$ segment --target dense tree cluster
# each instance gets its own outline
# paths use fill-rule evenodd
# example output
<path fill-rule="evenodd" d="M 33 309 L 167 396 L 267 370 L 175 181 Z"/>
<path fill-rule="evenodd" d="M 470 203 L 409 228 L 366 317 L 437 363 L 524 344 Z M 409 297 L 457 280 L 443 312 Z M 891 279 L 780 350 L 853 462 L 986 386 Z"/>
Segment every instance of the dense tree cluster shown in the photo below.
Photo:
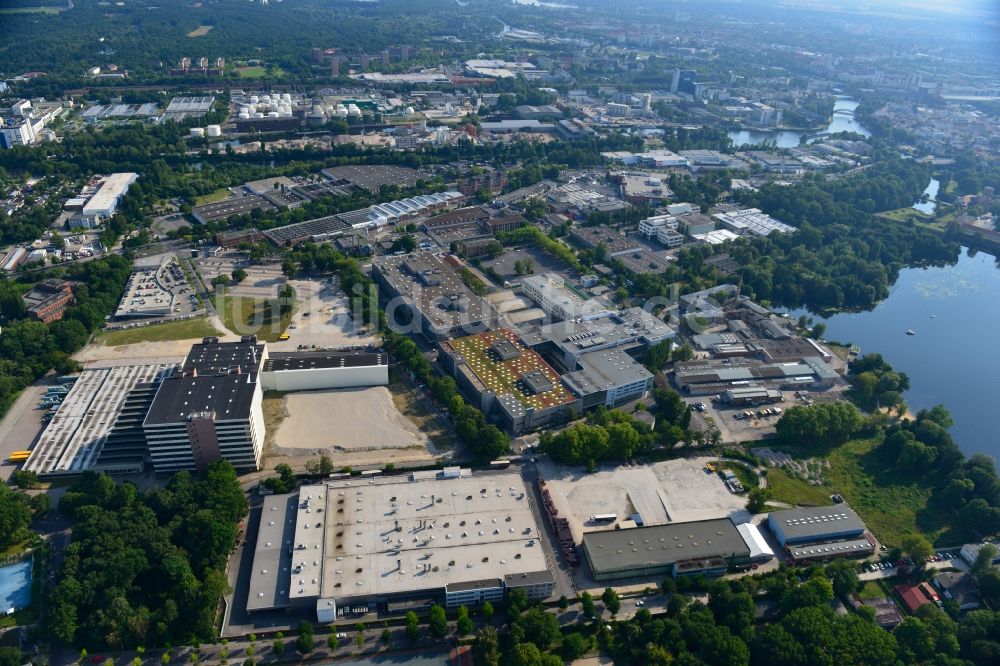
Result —
<path fill-rule="evenodd" d="M 919 197 L 930 176 L 929 168 L 912 160 L 894 159 L 877 164 L 863 173 L 836 180 L 827 180 L 821 175 L 811 175 L 795 186 L 764 185 L 758 193 L 741 194 L 744 203 L 756 206 L 779 219 L 800 228 L 795 234 L 777 234 L 734 243 L 730 254 L 744 264 L 742 275 L 744 292 L 755 298 L 791 307 L 806 306 L 815 309 L 838 308 L 870 308 L 888 295 L 888 288 L 903 266 L 952 262 L 958 255 L 958 246 L 931 231 L 872 216 L 873 212 L 908 206 Z"/>
<path fill-rule="evenodd" d="M 539 447 L 555 460 L 568 464 L 586 464 L 591 470 L 601 461 L 628 461 L 648 457 L 658 445 L 672 446 L 686 436 L 691 417 L 690 410 L 677 393 L 671 390 L 656 389 L 654 395 L 656 402 L 651 411 L 656 417 L 655 426 L 651 429 L 648 425 L 633 418 L 630 414 L 616 410 L 609 411 L 602 405 L 588 414 L 586 421 L 576 423 L 557 433 L 546 431 L 541 434 Z"/>
<path fill-rule="evenodd" d="M 65 558 L 49 601 L 49 629 L 54 639 L 68 645 L 118 649 L 211 640 L 215 635 L 216 612 L 220 598 L 229 589 L 224 566 L 237 536 L 237 524 L 247 515 L 248 505 L 232 466 L 219 460 L 198 478 L 184 472 L 176 473 L 165 486 L 142 493 L 131 483 L 116 484 L 110 477 L 87 472 L 65 493 L 58 508 L 72 519 L 72 541 L 65 551 Z"/>
<path fill-rule="evenodd" d="M 77 306 L 68 309 L 61 320 L 47 324 L 27 318 L 21 295 L 26 288 L 23 284 L 0 280 L 0 309 L 4 317 L 3 334 L 0 338 L 0 413 L 5 412 L 22 389 L 40 377 L 51 368 L 63 373 L 75 370 L 77 366 L 68 356 L 86 344 L 91 332 L 101 325 L 105 317 L 115 309 L 131 270 L 131 261 L 116 255 L 110 255 L 102 259 L 73 266 L 53 275 L 80 282 L 76 292 Z"/>
<path fill-rule="evenodd" d="M 27 528 L 33 516 L 48 510 L 50 501 L 47 495 L 30 496 L 26 493 L 10 488 L 6 483 L 0 483 L 0 550 L 27 540 L 30 534 Z"/>
<path fill-rule="evenodd" d="M 909 377 L 904 373 L 895 371 L 892 367 L 880 354 L 870 353 L 859 358 L 850 364 L 850 382 L 853 388 L 852 399 L 864 408 L 873 409 L 881 407 L 892 409 L 906 407 L 901 394 L 910 388 Z"/>
<path fill-rule="evenodd" d="M 825 442 L 842 443 L 860 431 L 864 424 L 864 418 L 853 404 L 843 401 L 829 403 L 821 403 L 807 406 L 799 405 L 788 408 L 776 424 L 777 434 L 784 440 L 793 444 L 802 443 Z"/>

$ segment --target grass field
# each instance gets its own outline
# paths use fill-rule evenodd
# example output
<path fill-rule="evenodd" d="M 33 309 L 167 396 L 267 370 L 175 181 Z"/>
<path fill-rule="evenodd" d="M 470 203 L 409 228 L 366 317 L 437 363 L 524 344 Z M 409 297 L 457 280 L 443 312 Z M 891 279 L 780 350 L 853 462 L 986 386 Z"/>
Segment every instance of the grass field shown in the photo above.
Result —
<path fill-rule="evenodd" d="M 270 342 L 276 342 L 281 334 L 288 328 L 294 310 L 281 316 L 279 321 L 275 323 L 264 323 L 269 321 L 267 315 L 273 301 L 269 299 L 237 298 L 227 297 L 222 300 L 222 308 L 217 301 L 215 306 L 220 310 L 225 326 L 230 330 L 239 334 L 255 334 L 261 341 Z M 276 303 L 273 309 L 278 309 Z"/>
<path fill-rule="evenodd" d="M 207 204 L 220 202 L 225 200 L 229 197 L 230 193 L 229 189 L 225 188 L 220 188 L 214 192 L 196 197 L 194 205 L 199 206 Z"/>
<path fill-rule="evenodd" d="M 190 38 L 195 38 L 205 36 L 211 31 L 214 26 L 208 25 L 202 25 L 186 35 Z"/>
<path fill-rule="evenodd" d="M 916 531 L 922 532 L 936 544 L 942 546 L 964 543 L 975 536 L 946 528 L 953 516 L 932 502 L 932 490 L 937 480 L 932 470 L 923 476 L 897 470 L 880 448 L 876 439 L 858 439 L 831 449 L 780 447 L 797 457 L 822 457 L 830 461 L 824 484 L 815 486 L 792 476 L 782 469 L 772 468 L 768 469 L 768 487 L 772 499 L 798 505 L 829 505 L 831 493 L 841 493 L 849 505 L 855 509 L 878 538 L 891 545 L 898 544 L 903 534 Z"/>
<path fill-rule="evenodd" d="M 933 218 L 913 208 L 901 208 L 899 209 L 881 212 L 875 216 L 902 222 L 912 221 L 919 222 L 930 222 Z"/>
<path fill-rule="evenodd" d="M 860 599 L 865 600 L 884 598 L 888 596 L 885 590 L 875 581 L 869 581 L 862 585 L 857 594 Z"/>
<path fill-rule="evenodd" d="M 241 78 L 245 78 L 249 79 L 256 78 L 262 78 L 268 75 L 267 68 L 262 66 L 250 66 L 248 67 L 237 67 L 235 70 Z M 282 76 L 283 72 L 279 67 L 274 67 L 272 73 L 274 77 Z"/>
<path fill-rule="evenodd" d="M 123 330 L 100 333 L 95 341 L 106 346 L 115 346 L 145 342 L 154 342 L 200 338 L 208 336 L 217 336 L 222 334 L 203 318 L 193 319 L 146 326 Z"/>

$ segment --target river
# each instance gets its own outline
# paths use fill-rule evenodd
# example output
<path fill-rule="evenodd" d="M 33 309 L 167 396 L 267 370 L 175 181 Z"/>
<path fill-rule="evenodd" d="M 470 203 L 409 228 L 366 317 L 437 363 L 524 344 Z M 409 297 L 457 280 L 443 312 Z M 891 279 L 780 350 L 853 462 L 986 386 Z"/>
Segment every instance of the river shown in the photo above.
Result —
<path fill-rule="evenodd" d="M 809 134 L 829 134 L 843 132 L 854 132 L 867 137 L 871 134 L 854 116 L 836 112 L 841 110 L 853 112 L 859 104 L 856 99 L 844 97 L 835 99 L 834 112 L 826 127 L 818 132 Z M 777 148 L 787 148 L 799 146 L 802 132 L 787 131 L 767 132 L 749 130 L 731 131 L 729 136 L 736 146 L 749 144 L 755 145 L 770 141 L 777 142 Z"/>
<path fill-rule="evenodd" d="M 911 387 L 904 397 L 913 412 L 942 403 L 951 413 L 955 422 L 950 432 L 966 455 L 982 451 L 1000 460 L 1000 439 L 997 435 L 998 426 L 990 420 L 998 408 L 1000 368 L 1000 354 L 993 353 L 987 341 L 1000 329 L 1000 273 L 995 256 L 964 249 L 954 266 L 903 270 L 887 299 L 869 312 L 835 314 L 826 320 L 826 339 L 859 345 L 862 353 L 878 352 L 898 370 L 909 375 Z M 916 335 L 906 336 L 906 329 L 912 329 Z"/>
<path fill-rule="evenodd" d="M 927 215 L 933 215 L 937 207 L 936 198 L 940 188 L 940 182 L 936 179 L 932 178 L 922 194 L 927 196 L 927 200 L 914 203 L 912 207 L 917 210 Z"/>

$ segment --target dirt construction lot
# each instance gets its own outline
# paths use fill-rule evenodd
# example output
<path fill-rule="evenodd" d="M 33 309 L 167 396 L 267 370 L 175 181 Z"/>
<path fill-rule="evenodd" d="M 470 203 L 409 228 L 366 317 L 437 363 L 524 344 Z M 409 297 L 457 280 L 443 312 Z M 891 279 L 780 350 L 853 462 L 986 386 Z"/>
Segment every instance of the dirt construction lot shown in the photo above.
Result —
<path fill-rule="evenodd" d="M 247 273 L 247 277 L 243 282 L 230 286 L 228 290 L 229 295 L 264 299 L 277 297 L 279 287 L 287 281 L 281 271 L 280 264 L 260 265 L 248 265 L 240 258 L 214 257 L 204 257 L 196 261 L 197 268 L 206 285 L 210 286 L 212 279 L 220 275 L 231 276 L 232 271 L 236 268 L 243 268 Z"/>
<path fill-rule="evenodd" d="M 290 339 L 269 344 L 271 351 L 296 351 L 300 346 L 341 348 L 355 346 L 376 345 L 380 343 L 379 337 L 371 335 L 356 326 L 348 307 L 347 297 L 336 285 L 325 280 L 292 280 L 288 283 L 295 289 L 297 304 L 287 332 Z"/>
<path fill-rule="evenodd" d="M 337 466 L 394 463 L 434 459 L 437 454 L 423 432 L 396 408 L 389 390 L 382 386 L 358 389 L 344 389 L 290 393 L 280 397 L 267 397 L 268 401 L 283 400 L 283 414 L 272 401 L 273 410 L 265 409 L 266 420 L 279 420 L 268 450 L 269 456 L 279 458 L 311 457 L 324 451 L 330 454 Z M 269 466 L 286 460 L 274 460 Z M 269 430 L 275 426 L 268 423 Z"/>
<path fill-rule="evenodd" d="M 574 538 L 579 542 L 584 532 L 614 528 L 615 522 L 597 525 L 590 521 L 591 515 L 616 513 L 619 521 L 639 512 L 645 525 L 650 525 L 746 515 L 746 497 L 730 493 L 718 475 L 706 471 L 704 465 L 714 458 L 704 457 L 671 460 L 653 464 L 604 468 L 592 474 L 563 467 L 547 462 L 538 465 L 560 515 L 568 518 Z"/>

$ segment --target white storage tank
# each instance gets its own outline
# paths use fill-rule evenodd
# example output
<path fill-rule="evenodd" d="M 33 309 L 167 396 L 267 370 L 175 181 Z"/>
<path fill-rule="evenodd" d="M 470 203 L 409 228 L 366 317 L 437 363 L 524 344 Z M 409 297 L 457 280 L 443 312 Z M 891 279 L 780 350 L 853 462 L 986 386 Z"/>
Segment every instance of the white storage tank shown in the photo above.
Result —
<path fill-rule="evenodd" d="M 205 136 L 205 129 L 198 127 L 191 127 L 190 130 L 190 136 L 194 138 L 201 138 Z"/>
<path fill-rule="evenodd" d="M 221 137 L 222 133 L 221 126 L 216 124 L 217 125 L 209 125 L 205 128 L 205 132 L 208 137 Z"/>
<path fill-rule="evenodd" d="M 258 96 L 254 95 L 250 97 L 250 103 L 253 105 L 257 105 L 255 104 L 259 103 L 260 99 Z"/>
<path fill-rule="evenodd" d="M 274 111 L 272 111 L 267 113 L 267 117 L 271 118 L 275 118 L 279 117 L 279 116 L 278 112 Z"/>
<path fill-rule="evenodd" d="M 405 111 L 405 115 L 410 116 L 414 115 L 415 111 L 414 107 L 406 107 L 404 113 Z"/>

